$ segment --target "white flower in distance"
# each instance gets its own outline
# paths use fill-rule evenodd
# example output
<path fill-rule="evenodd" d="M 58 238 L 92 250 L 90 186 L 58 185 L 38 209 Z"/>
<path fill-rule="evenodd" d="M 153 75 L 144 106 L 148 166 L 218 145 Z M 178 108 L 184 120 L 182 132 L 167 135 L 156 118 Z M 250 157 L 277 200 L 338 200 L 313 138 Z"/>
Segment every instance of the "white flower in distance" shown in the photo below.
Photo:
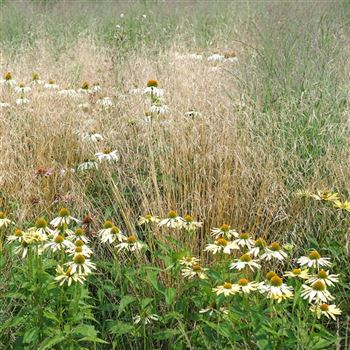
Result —
<path fill-rule="evenodd" d="M 124 237 L 125 237 L 118 227 L 117 227 L 110 221 L 106 221 L 103 226 L 103 228 L 97 233 L 100 237 L 102 243 L 112 243 L 116 241 L 117 240 L 122 243 Z"/>
<path fill-rule="evenodd" d="M 99 105 L 100 105 L 105 108 L 109 108 L 109 107 L 113 106 L 113 103 L 111 99 L 112 98 L 107 97 L 99 99 L 96 103 Z"/>
<path fill-rule="evenodd" d="M 160 220 L 159 220 L 158 216 L 152 216 L 151 214 L 147 214 L 144 216 L 140 216 L 137 223 L 140 226 L 148 224 L 157 223 L 159 223 Z"/>
<path fill-rule="evenodd" d="M 127 251 L 140 253 L 143 248 L 145 248 L 145 245 L 138 240 L 135 235 L 132 235 L 128 237 L 122 236 L 122 239 L 124 242 L 117 244 L 116 247 L 117 248 L 119 252 L 124 250 Z"/>
<path fill-rule="evenodd" d="M 185 112 L 184 115 L 187 118 L 193 119 L 200 116 L 201 114 L 198 112 L 194 110 L 190 110 L 192 111 Z"/>
<path fill-rule="evenodd" d="M 48 249 L 55 253 L 55 252 L 67 249 L 71 248 L 70 249 L 74 247 L 74 244 L 71 242 L 67 240 L 61 235 L 56 235 L 53 239 L 53 240 L 46 244 L 45 243 L 44 249 Z"/>
<path fill-rule="evenodd" d="M 216 313 L 217 314 L 228 315 L 229 311 L 224 307 L 217 308 L 217 306 L 215 302 L 213 302 L 206 308 L 199 310 L 199 313 L 203 314 L 207 314 L 210 316 L 211 316 Z"/>
<path fill-rule="evenodd" d="M 190 256 L 186 256 L 188 257 L 184 257 L 179 260 L 179 264 L 181 265 L 188 266 L 192 266 L 193 264 L 197 264 L 201 261 L 198 258 Z"/>
<path fill-rule="evenodd" d="M 7 108 L 11 107 L 11 104 L 10 103 L 2 102 L 4 103 L 0 103 L 0 108 Z"/>
<path fill-rule="evenodd" d="M 257 257 L 265 252 L 266 245 L 267 245 L 265 240 L 261 237 L 256 240 L 255 239 L 254 246 L 249 250 L 249 254 L 250 254 L 256 258 Z"/>
<path fill-rule="evenodd" d="M 31 91 L 31 88 L 26 86 L 24 85 L 26 84 L 21 84 L 17 86 L 14 89 L 16 93 L 21 94 L 27 93 Z"/>
<path fill-rule="evenodd" d="M 30 100 L 26 98 L 18 98 L 20 99 L 16 99 L 16 104 L 20 106 L 22 105 L 26 105 L 30 103 Z"/>
<path fill-rule="evenodd" d="M 5 227 L 5 229 L 8 225 L 13 224 L 15 223 L 7 218 L 5 213 L 1 211 L 0 212 L 0 228 Z"/>
<path fill-rule="evenodd" d="M 328 286 L 334 286 L 334 283 L 338 283 L 339 281 L 339 275 L 331 274 L 329 274 L 329 271 L 326 271 L 322 269 L 317 273 L 317 275 L 310 278 L 306 281 L 307 284 L 311 284 L 312 285 L 317 282 L 320 281 Z"/>
<path fill-rule="evenodd" d="M 10 87 L 14 87 L 16 85 L 16 81 L 12 78 L 12 74 L 11 72 L 7 72 L 4 77 L 4 79 L 0 80 L 0 84 L 3 85 Z"/>
<path fill-rule="evenodd" d="M 167 217 L 167 218 L 161 220 L 158 225 L 161 227 L 164 226 L 171 228 L 176 229 L 182 228 L 184 223 L 184 219 L 180 216 L 179 217 L 176 211 L 169 211 Z"/>
<path fill-rule="evenodd" d="M 267 293 L 267 298 L 274 300 L 277 300 L 278 303 L 286 299 L 289 299 L 293 297 L 293 288 L 289 286 L 287 286 L 279 276 L 275 275 L 267 282 L 269 283 L 260 283 L 258 287 L 261 293 Z"/>
<path fill-rule="evenodd" d="M 253 291 L 257 290 L 257 288 L 258 284 L 255 282 L 249 282 L 249 280 L 245 278 L 241 278 L 236 285 L 239 293 L 243 293 L 248 294 Z"/>
<path fill-rule="evenodd" d="M 150 113 L 158 114 L 163 115 L 167 113 L 168 113 L 169 109 L 168 106 L 164 105 L 152 105 L 150 108 Z"/>
<path fill-rule="evenodd" d="M 222 294 L 226 297 L 232 295 L 233 295 L 239 292 L 239 287 L 235 284 L 233 284 L 229 282 L 226 282 L 222 285 L 220 285 L 215 288 L 211 289 L 218 295 Z"/>
<path fill-rule="evenodd" d="M 310 268 L 313 267 L 313 268 L 317 268 L 325 266 L 326 267 L 331 265 L 330 261 L 330 258 L 322 258 L 318 251 L 314 250 L 313 249 L 308 256 L 303 256 L 298 259 L 298 263 L 302 266 L 306 266 Z"/>
<path fill-rule="evenodd" d="M 17 241 L 17 242 L 21 243 L 23 240 L 23 231 L 20 229 L 16 229 L 13 234 L 8 236 L 7 238 L 7 242 L 10 243 Z"/>
<path fill-rule="evenodd" d="M 98 169 L 98 163 L 92 160 L 87 160 L 82 163 L 78 165 L 77 170 L 79 172 L 85 171 L 93 169 Z"/>
<path fill-rule="evenodd" d="M 264 254 L 262 254 L 261 259 L 261 260 L 265 260 L 269 261 L 275 258 L 276 259 L 282 261 L 286 259 L 287 257 L 287 253 L 283 251 L 279 243 L 278 242 L 274 242 L 269 246 L 267 247 Z"/>
<path fill-rule="evenodd" d="M 33 73 L 32 78 L 32 80 L 30 84 L 35 86 L 36 85 L 42 85 L 46 82 L 42 80 L 40 80 L 38 73 Z"/>
<path fill-rule="evenodd" d="M 65 282 L 69 287 L 72 283 L 73 282 L 77 282 L 83 284 L 86 278 L 86 275 L 84 274 L 72 273 L 72 267 L 68 267 L 67 271 L 63 269 L 62 266 L 58 265 L 56 269 L 56 271 L 58 275 L 55 279 L 59 284 L 61 287 Z"/>
<path fill-rule="evenodd" d="M 311 303 L 312 302 L 319 303 L 323 302 L 327 303 L 328 301 L 336 299 L 330 294 L 330 293 L 327 289 L 325 284 L 321 281 L 317 281 L 311 285 L 311 287 L 307 285 L 302 285 L 303 291 L 302 289 L 301 296 L 302 298 L 307 300 Z"/>
<path fill-rule="evenodd" d="M 220 253 L 229 254 L 234 250 L 239 250 L 239 248 L 237 244 L 231 241 L 229 241 L 224 238 L 218 238 L 213 244 L 209 244 L 205 247 L 204 251 L 212 252 L 214 254 Z"/>
<path fill-rule="evenodd" d="M 297 268 L 294 269 L 290 271 L 287 271 L 284 275 L 284 276 L 293 278 L 308 279 L 310 278 L 310 276 L 308 272 L 310 270 L 306 269 L 302 270 L 303 269 Z"/>
<path fill-rule="evenodd" d="M 213 228 L 211 231 L 213 237 L 217 239 L 218 238 L 226 238 L 230 239 L 233 237 L 238 237 L 238 233 L 236 230 L 232 229 L 230 225 L 224 224 L 219 228 Z"/>
<path fill-rule="evenodd" d="M 100 161 L 107 161 L 111 162 L 114 161 L 118 161 L 119 159 L 119 152 L 116 150 L 112 151 L 108 150 L 104 150 L 103 152 L 99 152 L 95 154 L 95 157 Z"/>
<path fill-rule="evenodd" d="M 71 256 L 75 257 L 76 255 L 81 254 L 85 257 L 88 258 L 93 254 L 93 251 L 81 240 L 77 240 L 74 246 L 68 249 L 67 248 L 67 253 Z"/>
<path fill-rule="evenodd" d="M 55 228 L 62 225 L 69 225 L 71 222 L 80 223 L 80 220 L 77 219 L 71 216 L 69 210 L 65 208 L 61 208 L 59 212 L 59 213 L 58 217 L 54 218 L 50 223 Z"/>
<path fill-rule="evenodd" d="M 202 227 L 203 223 L 202 222 L 198 222 L 194 221 L 191 215 L 185 215 L 184 219 L 183 226 L 182 226 L 186 231 L 191 232 L 195 231 L 198 228 Z"/>
<path fill-rule="evenodd" d="M 311 312 L 315 313 L 318 319 L 320 319 L 322 315 L 323 316 L 327 317 L 328 319 L 331 318 L 334 320 L 336 320 L 336 316 L 342 315 L 341 314 L 341 310 L 335 305 L 330 305 L 326 303 L 321 303 L 323 304 L 315 304 L 310 307 Z"/>
<path fill-rule="evenodd" d="M 98 84 L 94 84 L 89 90 L 88 92 L 91 94 L 94 94 L 102 91 L 102 89 L 100 85 Z"/>
<path fill-rule="evenodd" d="M 245 254 L 244 254 L 238 259 L 230 265 L 230 269 L 234 269 L 241 270 L 245 268 L 245 267 L 249 267 L 253 272 L 255 270 L 253 269 L 258 269 L 262 266 L 255 260 L 253 260 L 249 253 Z"/>
<path fill-rule="evenodd" d="M 76 97 L 78 96 L 77 92 L 73 89 L 63 89 L 58 92 L 59 95 L 63 97 Z"/>
<path fill-rule="evenodd" d="M 251 239 L 249 233 L 244 232 L 240 233 L 237 239 L 233 241 L 239 246 L 242 247 L 247 247 L 245 248 L 250 249 L 254 246 L 255 242 L 255 241 Z"/>
<path fill-rule="evenodd" d="M 96 143 L 103 140 L 103 136 L 101 134 L 97 133 L 87 133 L 82 135 L 82 140 L 85 141 L 91 141 L 95 143 Z"/>
<path fill-rule="evenodd" d="M 197 277 L 201 279 L 206 279 L 208 278 L 206 273 L 204 272 L 208 270 L 209 269 L 201 267 L 200 264 L 196 263 L 195 263 L 190 266 L 187 266 L 181 270 L 181 273 L 183 277 L 190 279 Z"/>
<path fill-rule="evenodd" d="M 76 242 L 81 241 L 86 244 L 87 242 L 88 244 L 89 240 L 84 231 L 83 228 L 79 227 L 73 232 L 71 229 L 69 233 L 68 232 L 68 237 L 71 241 Z"/>
<path fill-rule="evenodd" d="M 220 54 L 214 54 L 210 56 L 206 59 L 209 61 L 217 61 L 221 62 L 225 60 L 225 56 Z"/>
<path fill-rule="evenodd" d="M 92 272 L 92 270 L 96 269 L 95 264 L 92 263 L 89 259 L 85 258 L 83 254 L 77 254 L 73 259 L 73 261 L 71 261 L 65 264 L 69 267 L 72 267 L 71 273 L 74 274 L 74 273 L 83 274 L 88 274 Z"/>
<path fill-rule="evenodd" d="M 44 84 L 44 88 L 50 90 L 58 90 L 59 88 L 59 87 L 55 82 L 55 81 L 51 79 L 46 83 Z"/>
<path fill-rule="evenodd" d="M 133 318 L 134 324 L 138 325 L 136 324 L 142 323 L 146 325 L 159 320 L 159 316 L 156 314 L 150 314 L 146 315 L 142 315 L 144 316 L 138 315 L 134 317 Z"/>
<path fill-rule="evenodd" d="M 162 97 L 164 94 L 164 90 L 154 86 L 149 86 L 151 87 L 146 87 L 143 91 L 144 94 L 153 96 L 158 97 Z"/>

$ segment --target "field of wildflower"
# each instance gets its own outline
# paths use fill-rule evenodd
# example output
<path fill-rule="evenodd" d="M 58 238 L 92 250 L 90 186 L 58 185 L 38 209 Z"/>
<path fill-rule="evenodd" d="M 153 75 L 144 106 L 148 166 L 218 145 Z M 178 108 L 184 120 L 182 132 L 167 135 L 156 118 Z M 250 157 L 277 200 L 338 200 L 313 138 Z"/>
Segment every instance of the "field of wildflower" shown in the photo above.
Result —
<path fill-rule="evenodd" d="M 33 1 L 0 1 L 0 282 L 0 350 L 128 350 L 216 350 L 350 350 L 350 208 L 349 97 L 350 3 L 346 1 L 270 2 L 246 1 Z"/>

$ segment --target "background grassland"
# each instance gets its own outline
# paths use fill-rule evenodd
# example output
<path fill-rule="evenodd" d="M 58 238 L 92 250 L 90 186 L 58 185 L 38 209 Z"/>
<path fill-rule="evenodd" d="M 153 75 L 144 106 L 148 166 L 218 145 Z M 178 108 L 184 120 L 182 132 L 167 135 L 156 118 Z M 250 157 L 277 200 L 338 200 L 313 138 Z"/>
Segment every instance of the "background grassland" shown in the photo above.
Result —
<path fill-rule="evenodd" d="M 137 217 L 148 212 L 163 216 L 169 208 L 184 214 L 189 212 L 205 223 L 198 239 L 193 245 L 193 252 L 199 254 L 205 243 L 209 228 L 227 222 L 239 229 L 245 228 L 258 235 L 296 245 L 296 255 L 313 246 L 337 261 L 336 269 L 343 275 L 342 307 L 344 315 L 336 326 L 341 335 L 346 336 L 349 318 L 349 276 L 345 271 L 349 266 L 349 217 L 330 208 L 297 199 L 292 193 L 301 189 L 330 188 L 341 193 L 345 200 L 349 194 L 349 4 L 342 2 L 173 2 L 153 1 L 135 2 L 3 1 L 0 6 L 0 28 L 1 72 L 12 71 L 17 79 L 29 79 L 32 72 L 37 70 L 44 79 L 54 77 L 62 87 L 78 87 L 84 81 L 98 81 L 117 97 L 114 112 L 89 115 L 71 108 L 68 103 L 42 101 L 35 113 L 1 112 L 0 205 L 16 219 L 28 221 L 39 215 L 50 215 L 66 202 L 53 203 L 54 194 L 69 195 L 75 199 L 68 203 L 73 212 L 82 215 L 91 214 L 97 227 L 104 219 L 112 217 L 123 227 L 133 231 Z M 95 119 L 94 127 L 106 137 L 109 146 L 120 150 L 122 158 L 118 165 L 84 177 L 55 175 L 47 179 L 39 179 L 32 175 L 37 167 L 68 167 L 80 162 L 92 153 L 71 134 L 73 129 L 84 129 L 85 121 L 91 117 Z M 146 107 L 139 97 L 123 98 L 130 88 L 143 86 L 148 79 L 157 78 L 166 90 L 173 126 L 165 127 L 154 125 L 150 130 L 139 124 L 139 119 Z M 174 52 L 211 54 L 217 50 L 231 50 L 237 53 L 240 63 L 212 72 L 205 63 L 176 61 Z M 195 107 L 203 116 L 192 122 L 184 122 L 183 112 Z M 348 339 L 341 346 L 349 346 Z"/>

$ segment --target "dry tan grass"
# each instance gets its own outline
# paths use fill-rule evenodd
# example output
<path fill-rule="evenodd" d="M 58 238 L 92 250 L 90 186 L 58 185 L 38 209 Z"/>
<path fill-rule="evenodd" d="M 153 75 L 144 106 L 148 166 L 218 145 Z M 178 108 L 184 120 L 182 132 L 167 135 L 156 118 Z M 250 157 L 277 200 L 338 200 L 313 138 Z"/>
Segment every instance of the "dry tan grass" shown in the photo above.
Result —
<path fill-rule="evenodd" d="M 34 91 L 30 95 L 31 107 L 14 107 L 2 113 L 1 143 L 3 154 L 0 164 L 2 196 L 2 206 L 18 219 L 32 220 L 35 216 L 53 213 L 59 206 L 66 205 L 81 216 L 90 213 L 98 223 L 111 214 L 124 227 L 133 230 L 137 216 L 149 212 L 163 216 L 170 209 L 176 209 L 182 214 L 190 213 L 206 223 L 201 233 L 203 238 L 210 227 L 227 223 L 239 229 L 246 229 L 269 238 L 279 238 L 284 229 L 289 231 L 283 235 L 285 241 L 302 238 L 295 232 L 302 204 L 293 198 L 286 180 L 289 170 L 283 164 L 299 163 L 296 156 L 276 149 L 273 138 L 256 139 L 252 131 L 254 112 L 244 93 L 238 89 L 234 76 L 243 67 L 246 53 L 241 47 L 240 63 L 213 65 L 205 61 L 176 60 L 176 53 L 185 51 L 176 47 L 155 57 L 144 54 L 133 54 L 122 62 L 114 63 L 111 51 L 96 46 L 91 38 L 81 37 L 73 49 L 56 59 L 48 42 L 39 42 L 37 51 L 25 52 L 6 65 L 6 70 L 12 71 L 18 81 L 29 81 L 32 71 L 37 71 L 42 79 L 54 78 L 62 88 L 78 88 L 84 81 L 101 83 L 104 95 L 113 98 L 114 107 L 108 111 L 92 108 L 85 111 L 77 107 L 80 100 L 58 97 L 54 94 Z M 166 92 L 165 100 L 171 111 L 167 117 L 159 117 L 152 125 L 143 124 L 142 117 L 149 106 L 145 96 L 129 95 L 129 88 L 143 87 L 149 78 L 156 78 Z M 60 175 L 59 170 L 77 165 L 97 151 L 107 147 L 120 150 L 121 160 L 115 165 L 104 165 L 98 174 L 79 175 L 67 173 Z M 106 137 L 96 148 L 83 142 L 73 132 L 77 130 L 84 132 L 93 129 Z M 322 162 L 332 171 L 345 175 L 350 172 L 347 163 L 339 165 L 334 159 L 334 152 L 330 148 Z M 54 174 L 48 178 L 35 176 L 35 170 L 41 167 L 55 169 Z M 202 114 L 193 120 L 184 119 L 184 113 L 193 107 Z M 315 173 L 314 183 L 305 183 L 305 187 L 328 185 Z M 202 248 L 206 241 L 200 238 L 198 248 Z M 292 180 L 304 184 L 300 175 Z M 13 103 L 14 95 L 4 98 Z"/>

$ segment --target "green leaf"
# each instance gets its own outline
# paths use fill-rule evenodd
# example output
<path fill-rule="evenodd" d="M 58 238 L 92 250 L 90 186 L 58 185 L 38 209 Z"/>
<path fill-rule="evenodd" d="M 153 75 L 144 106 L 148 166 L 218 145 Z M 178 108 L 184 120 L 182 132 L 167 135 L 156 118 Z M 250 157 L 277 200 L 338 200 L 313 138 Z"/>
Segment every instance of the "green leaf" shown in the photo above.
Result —
<path fill-rule="evenodd" d="M 78 326 L 73 329 L 73 334 L 78 334 L 87 337 L 97 337 L 97 332 L 94 327 L 95 326 L 82 324 Z"/>
<path fill-rule="evenodd" d="M 125 295 L 120 301 L 119 307 L 118 310 L 118 316 L 124 311 L 127 306 L 136 300 L 137 300 L 136 297 L 135 297 L 131 295 Z"/>
<path fill-rule="evenodd" d="M 159 340 L 163 340 L 173 338 L 173 337 L 181 334 L 181 331 L 176 329 L 167 329 L 162 331 L 161 331 L 154 334 L 155 338 Z"/>
<path fill-rule="evenodd" d="M 118 337 L 131 332 L 134 328 L 134 325 L 120 321 L 116 321 L 114 325 L 111 327 L 110 328 L 110 332 L 116 336 Z"/>
<path fill-rule="evenodd" d="M 34 342 L 38 339 L 39 331 L 39 329 L 37 328 L 33 328 L 28 330 L 24 333 L 23 339 L 23 343 L 28 344 Z"/>
<path fill-rule="evenodd" d="M 58 344 L 64 340 L 65 340 L 65 337 L 62 335 L 55 335 L 54 337 L 50 337 L 45 339 L 39 346 L 37 349 L 37 350 L 41 350 L 52 349 L 52 346 Z"/>
<path fill-rule="evenodd" d="M 167 288 L 164 293 L 165 296 L 165 300 L 168 305 L 174 304 L 173 303 L 176 297 L 176 290 L 173 288 Z"/>

